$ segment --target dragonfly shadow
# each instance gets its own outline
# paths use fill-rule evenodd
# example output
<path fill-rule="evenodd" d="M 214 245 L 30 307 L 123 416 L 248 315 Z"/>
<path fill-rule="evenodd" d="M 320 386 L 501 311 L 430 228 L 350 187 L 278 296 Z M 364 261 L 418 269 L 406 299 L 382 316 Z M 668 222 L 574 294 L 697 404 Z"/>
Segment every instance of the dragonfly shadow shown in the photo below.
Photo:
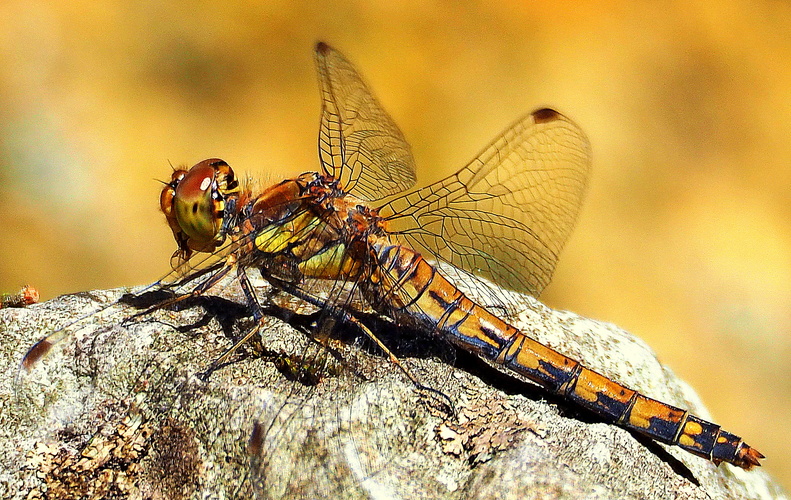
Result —
<path fill-rule="evenodd" d="M 354 316 L 367 328 L 398 358 L 438 359 L 443 364 L 463 370 L 481 379 L 484 383 L 509 395 L 520 395 L 534 401 L 546 401 L 558 408 L 562 416 L 588 423 L 614 423 L 568 401 L 559 395 L 553 394 L 534 384 L 500 370 L 474 355 L 416 329 L 398 325 L 376 314 L 358 313 Z M 385 354 L 360 328 L 342 322 L 326 323 L 327 315 L 319 311 L 307 315 L 269 303 L 261 308 L 265 316 L 277 318 L 314 340 L 340 363 L 360 377 L 365 378 L 343 354 L 318 338 L 334 339 L 357 348 L 383 363 L 389 363 Z M 250 325 L 239 325 L 246 320 L 250 320 L 252 313 L 246 305 L 217 296 L 204 295 L 185 298 L 166 307 L 171 310 L 182 311 L 198 307 L 206 313 L 192 323 L 173 325 L 179 332 L 189 332 L 205 326 L 213 320 L 217 321 L 225 335 L 235 343 Z M 205 380 L 215 371 L 253 356 L 270 361 L 283 376 L 304 386 L 315 386 L 322 380 L 323 375 L 297 353 L 286 354 L 270 350 L 259 344 L 252 349 L 247 349 L 225 362 L 211 365 L 200 377 Z M 177 297 L 171 290 L 159 289 L 137 295 L 127 294 L 118 300 L 145 313 Z M 667 464 L 679 475 L 696 485 L 700 485 L 690 470 L 680 461 L 651 439 L 629 431 L 637 440 Z"/>
<path fill-rule="evenodd" d="M 222 297 L 207 295 L 182 297 L 167 289 L 157 289 L 138 294 L 125 294 L 118 301 L 141 311 L 128 319 L 139 319 L 159 309 L 182 311 L 199 308 L 205 312 L 197 320 L 187 323 L 177 323 L 169 326 L 182 333 L 190 333 L 208 325 L 212 320 L 216 320 L 224 334 L 234 345 L 252 327 L 252 312 L 248 306 Z M 260 306 L 264 318 L 276 318 L 312 339 L 317 347 L 324 350 L 357 376 L 365 378 L 352 362 L 325 340 L 332 339 L 360 348 L 363 352 L 387 362 L 384 355 L 359 328 L 338 323 L 328 322 L 328 316 L 321 311 L 305 314 L 271 303 Z M 204 381 L 215 371 L 253 357 L 272 362 L 286 378 L 306 386 L 316 385 L 324 377 L 310 366 L 312 362 L 299 353 L 286 353 L 269 349 L 255 336 L 244 345 L 253 345 L 251 349 L 240 349 L 239 353 L 220 363 L 213 363 L 199 376 Z M 399 342 L 398 337 L 413 339 L 420 334 L 414 331 L 407 335 L 399 333 L 401 329 L 373 315 L 365 315 L 365 324 L 379 335 L 381 330 L 386 345 L 398 356 L 417 356 L 417 341 Z"/>
<path fill-rule="evenodd" d="M 539 386 L 503 372 L 470 353 L 463 350 L 457 350 L 458 360 L 458 367 L 478 377 L 485 383 L 510 395 L 520 395 L 535 401 L 545 401 L 557 407 L 562 417 L 575 419 L 587 424 L 601 423 L 614 424 L 612 420 L 601 417 L 595 413 L 570 402 L 561 396 L 548 392 Z M 628 429 L 623 429 L 628 432 L 639 442 L 669 466 L 674 472 L 697 486 L 701 485 L 687 466 L 655 441 Z"/>
<path fill-rule="evenodd" d="M 455 364 L 456 350 L 452 345 L 444 341 L 438 341 L 436 337 L 427 334 L 417 329 L 398 325 L 376 314 L 364 313 L 359 313 L 355 315 L 370 331 L 374 332 L 378 339 L 398 358 L 417 358 L 421 359 L 436 358 L 448 364 Z M 348 341 L 355 341 L 370 354 L 382 356 L 382 350 L 374 345 L 363 332 L 355 328 L 349 328 L 340 340 Z"/>
<path fill-rule="evenodd" d="M 681 461 L 671 454 L 657 442 L 632 430 L 627 430 L 634 438 L 662 460 L 677 474 L 691 482 L 696 486 L 700 486 L 700 482 L 696 478 L 690 469 Z"/>
<path fill-rule="evenodd" d="M 139 295 L 131 294 L 125 294 L 118 301 L 142 311 L 131 318 L 140 317 L 161 308 L 176 311 L 182 311 L 198 307 L 204 310 L 205 314 L 196 321 L 187 324 L 173 325 L 176 330 L 183 333 L 205 326 L 213 319 L 218 322 L 223 332 L 233 339 L 235 327 L 242 319 L 250 317 L 251 313 L 247 307 L 231 300 L 220 297 L 208 295 L 190 296 L 170 304 L 166 304 L 178 296 L 170 290 L 162 289 L 145 292 Z"/>

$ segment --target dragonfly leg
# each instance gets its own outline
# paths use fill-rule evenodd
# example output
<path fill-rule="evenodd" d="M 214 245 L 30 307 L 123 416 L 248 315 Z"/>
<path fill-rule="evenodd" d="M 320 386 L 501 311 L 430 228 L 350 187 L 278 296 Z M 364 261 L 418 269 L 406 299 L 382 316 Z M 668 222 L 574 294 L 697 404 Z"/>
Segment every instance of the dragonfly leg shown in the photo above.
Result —
<path fill-rule="evenodd" d="M 251 309 L 256 325 L 252 328 L 238 341 L 213 362 L 207 371 L 208 374 L 227 361 L 230 356 L 240 347 L 251 339 L 260 329 L 263 323 L 264 317 L 263 310 L 255 294 L 251 283 L 243 267 L 239 267 L 237 273 L 240 285 L 245 295 L 248 307 Z"/>
<path fill-rule="evenodd" d="M 418 379 L 385 344 L 366 326 L 357 318 L 347 311 L 328 304 L 326 300 L 320 298 L 307 293 L 292 284 L 270 276 L 264 277 L 274 286 L 322 310 L 327 311 L 333 316 L 340 320 L 354 325 L 358 328 L 381 349 L 388 359 L 400 369 L 415 386 L 420 391 L 430 393 L 441 398 L 447 409 L 446 413 L 455 415 L 455 408 L 450 397 L 438 390 L 422 384 Z"/>
<path fill-rule="evenodd" d="M 215 360 L 211 364 L 205 372 L 206 375 L 214 371 L 220 366 L 225 363 L 232 354 L 240 347 L 251 339 L 260 329 L 262 323 L 258 322 L 255 326 L 248 331 L 244 336 Z"/>
<path fill-rule="evenodd" d="M 446 407 L 446 412 L 455 418 L 456 412 L 451 398 L 442 392 L 429 386 L 422 384 L 414 374 L 401 362 L 399 358 L 392 353 L 376 335 L 357 318 L 346 312 L 341 320 L 351 323 L 364 332 L 366 336 L 373 340 L 388 357 L 390 361 L 398 367 L 409 379 L 415 386 L 417 390 L 429 393 L 435 396 L 439 396 L 443 401 L 443 403 Z"/>
<path fill-rule="evenodd" d="M 411 373 L 382 341 L 368 328 L 358 319 L 345 310 L 340 309 L 327 304 L 327 301 L 307 293 L 292 285 L 281 281 L 270 278 L 271 282 L 288 293 L 323 310 L 327 311 L 338 319 L 355 325 L 385 353 L 390 361 L 400 368 L 409 379 L 418 387 L 422 387 L 416 377 Z"/>
<path fill-rule="evenodd" d="M 227 275 L 232 270 L 237 266 L 235 255 L 229 255 L 220 269 L 208 279 L 194 288 L 192 291 L 158 303 L 146 309 L 131 316 L 124 321 L 125 322 L 144 316 L 161 309 L 166 308 L 190 298 L 201 296 L 213 287 Z"/>

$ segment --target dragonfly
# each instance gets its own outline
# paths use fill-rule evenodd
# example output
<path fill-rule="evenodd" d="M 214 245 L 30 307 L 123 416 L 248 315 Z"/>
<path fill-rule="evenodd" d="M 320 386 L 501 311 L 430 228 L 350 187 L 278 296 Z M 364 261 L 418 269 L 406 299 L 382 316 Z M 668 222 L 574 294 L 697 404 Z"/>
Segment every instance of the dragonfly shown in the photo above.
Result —
<path fill-rule="evenodd" d="M 427 187 L 416 189 L 415 161 L 404 135 L 367 86 L 355 67 L 340 53 L 321 41 L 314 50 L 322 104 L 318 143 L 320 172 L 308 172 L 263 189 L 237 176 L 229 164 L 217 158 L 203 160 L 189 169 L 176 169 L 161 191 L 160 205 L 178 247 L 171 262 L 186 281 L 206 277 L 189 292 L 154 306 L 158 309 L 208 292 L 226 277 L 236 276 L 256 324 L 214 363 L 218 366 L 266 325 L 266 312 L 248 274 L 255 269 L 274 288 L 313 306 L 321 314 L 317 325 L 347 324 L 361 331 L 420 388 L 420 381 L 359 317 L 366 307 L 399 326 L 424 332 L 429 342 L 445 342 L 533 382 L 553 393 L 622 427 L 665 444 L 674 445 L 719 465 L 722 461 L 749 470 L 765 456 L 735 435 L 682 409 L 648 397 L 539 342 L 502 319 L 496 312 L 510 309 L 508 290 L 538 297 L 550 281 L 561 251 L 573 230 L 586 190 L 591 167 L 590 142 L 577 124 L 552 108 L 539 109 L 518 119 L 461 170 Z M 28 370 L 68 334 L 59 330 L 37 341 L 21 363 Z M 193 264 L 200 254 L 210 255 L 212 264 L 201 268 Z M 473 288 L 462 292 L 459 276 Z"/>

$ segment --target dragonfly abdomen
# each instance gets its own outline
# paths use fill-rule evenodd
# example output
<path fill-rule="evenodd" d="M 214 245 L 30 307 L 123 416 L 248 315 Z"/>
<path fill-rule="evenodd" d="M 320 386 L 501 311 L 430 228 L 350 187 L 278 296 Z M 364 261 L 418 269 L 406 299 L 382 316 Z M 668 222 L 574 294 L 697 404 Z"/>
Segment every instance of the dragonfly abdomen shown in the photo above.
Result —
<path fill-rule="evenodd" d="M 684 410 L 645 396 L 616 382 L 524 334 L 467 297 L 415 251 L 399 245 L 375 245 L 379 261 L 378 272 L 370 277 L 377 286 L 369 287 L 372 306 L 400 322 L 423 326 L 444 337 L 459 347 L 507 368 L 593 412 L 619 425 L 665 443 L 678 446 L 692 453 L 718 463 L 725 461 L 747 469 L 759 464 L 761 454 L 744 443 L 740 438 L 721 429 L 718 425 L 699 418 Z"/>

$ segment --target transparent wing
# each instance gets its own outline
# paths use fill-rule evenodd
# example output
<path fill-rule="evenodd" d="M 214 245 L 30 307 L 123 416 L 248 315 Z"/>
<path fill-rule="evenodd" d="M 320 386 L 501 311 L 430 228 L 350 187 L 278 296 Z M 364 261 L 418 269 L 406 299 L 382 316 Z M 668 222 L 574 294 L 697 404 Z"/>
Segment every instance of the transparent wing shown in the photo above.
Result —
<path fill-rule="evenodd" d="M 319 155 L 324 171 L 339 180 L 346 191 L 360 198 L 371 201 L 381 199 L 411 188 L 416 181 L 414 160 L 410 148 L 399 129 L 392 119 L 382 108 L 353 66 L 341 54 L 322 42 L 316 45 L 315 55 L 322 100 L 322 107 L 319 137 Z"/>
<path fill-rule="evenodd" d="M 388 229 L 420 250 L 456 267 L 505 287 L 538 296 L 549 283 L 561 251 L 571 232 L 585 193 L 591 162 L 589 141 L 579 127 L 566 117 L 551 109 L 541 109 L 523 117 L 506 130 L 475 159 L 458 172 L 439 182 L 395 199 L 380 208 L 380 214 L 388 220 Z"/>

